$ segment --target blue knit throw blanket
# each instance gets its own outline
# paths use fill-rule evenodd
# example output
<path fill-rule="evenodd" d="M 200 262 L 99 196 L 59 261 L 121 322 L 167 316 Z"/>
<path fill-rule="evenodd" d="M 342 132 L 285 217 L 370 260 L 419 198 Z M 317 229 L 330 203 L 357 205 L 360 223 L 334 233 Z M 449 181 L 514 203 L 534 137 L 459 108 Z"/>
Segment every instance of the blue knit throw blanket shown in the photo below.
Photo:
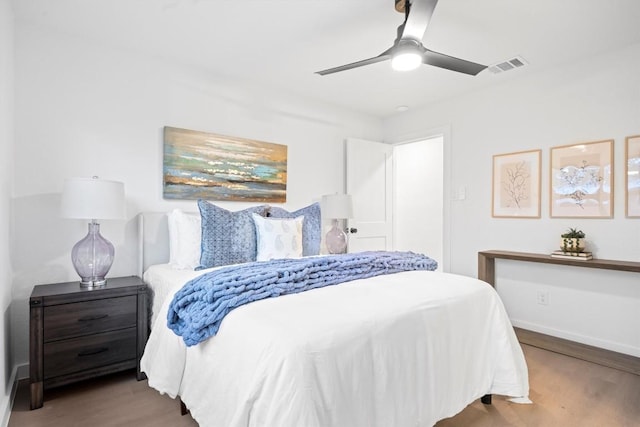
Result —
<path fill-rule="evenodd" d="M 375 276 L 413 270 L 436 270 L 437 262 L 423 255 L 407 252 L 385 252 L 381 251 L 292 259 L 284 259 L 235 265 L 207 273 L 192 280 L 176 293 L 170 305 L 167 317 L 169 328 L 182 337 L 187 346 L 195 345 L 216 334 L 224 317 L 232 310 L 244 304 L 263 299 L 301 292 L 312 289 Z"/>

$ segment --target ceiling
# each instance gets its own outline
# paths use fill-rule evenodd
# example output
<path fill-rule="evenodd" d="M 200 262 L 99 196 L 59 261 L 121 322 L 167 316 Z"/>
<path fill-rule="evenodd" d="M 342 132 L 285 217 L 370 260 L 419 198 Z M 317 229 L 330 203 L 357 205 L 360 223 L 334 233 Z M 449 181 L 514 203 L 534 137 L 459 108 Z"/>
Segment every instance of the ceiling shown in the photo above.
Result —
<path fill-rule="evenodd" d="M 215 78 L 243 81 L 355 110 L 381 118 L 397 114 L 397 106 L 407 106 L 411 109 L 481 88 L 640 42 L 640 0 L 440 0 L 423 40 L 427 48 L 482 64 L 491 65 L 520 55 L 530 63 L 527 67 L 499 74 L 486 70 L 474 77 L 425 65 L 411 72 L 396 72 L 385 62 L 326 76 L 315 75 L 316 71 L 376 56 L 391 46 L 396 36 L 396 27 L 403 22 L 403 15 L 395 11 L 393 0 L 12 0 L 17 23 L 32 23 L 82 37 L 204 68 Z"/>

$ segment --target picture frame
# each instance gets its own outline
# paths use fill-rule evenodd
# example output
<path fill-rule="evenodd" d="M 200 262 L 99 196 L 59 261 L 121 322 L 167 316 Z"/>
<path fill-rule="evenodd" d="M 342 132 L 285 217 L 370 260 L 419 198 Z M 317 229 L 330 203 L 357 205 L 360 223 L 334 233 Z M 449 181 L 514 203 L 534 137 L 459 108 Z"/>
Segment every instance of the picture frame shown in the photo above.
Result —
<path fill-rule="evenodd" d="M 286 203 L 287 177 L 287 146 L 273 143 L 165 126 L 163 140 L 163 199 L 194 200 L 200 199 L 211 200 L 275 203 Z"/>
<path fill-rule="evenodd" d="M 493 155 L 492 203 L 492 218 L 540 218 L 541 214 L 540 202 L 541 186 L 541 149 Z"/>
<path fill-rule="evenodd" d="M 640 135 L 626 137 L 625 142 L 625 210 L 627 218 L 640 218 Z"/>
<path fill-rule="evenodd" d="M 613 139 L 561 146 L 551 148 L 550 165 L 550 217 L 555 218 L 613 218 L 614 174 Z"/>

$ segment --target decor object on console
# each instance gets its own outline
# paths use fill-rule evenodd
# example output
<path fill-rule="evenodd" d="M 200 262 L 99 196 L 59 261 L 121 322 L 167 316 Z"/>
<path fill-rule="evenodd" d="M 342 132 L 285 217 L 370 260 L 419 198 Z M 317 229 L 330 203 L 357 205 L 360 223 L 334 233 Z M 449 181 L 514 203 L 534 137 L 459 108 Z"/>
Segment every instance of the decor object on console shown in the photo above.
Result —
<path fill-rule="evenodd" d="M 513 153 L 493 155 L 492 213 L 492 217 L 499 218 L 540 218 L 540 194 L 541 182 L 540 177 L 541 149 Z"/>
<path fill-rule="evenodd" d="M 560 250 L 559 251 L 555 251 L 551 253 L 551 257 L 554 258 L 573 260 L 584 261 L 588 261 L 593 259 L 593 256 L 591 252 L 585 252 L 587 251 L 579 252 L 567 252 Z"/>
<path fill-rule="evenodd" d="M 626 185 L 626 217 L 631 218 L 640 218 L 640 135 L 632 136 L 626 138 L 626 148 L 625 152 L 626 162 L 626 171 L 625 175 Z"/>
<path fill-rule="evenodd" d="M 322 195 L 322 216 L 332 220 L 332 228 L 326 233 L 326 245 L 329 253 L 334 254 L 346 253 L 347 249 L 348 240 L 342 221 L 353 217 L 353 212 L 351 195 L 345 194 Z"/>
<path fill-rule="evenodd" d="M 593 259 L 591 252 L 586 252 L 585 249 L 586 245 L 584 240 L 585 234 L 582 230 L 578 230 L 575 228 L 569 228 L 566 233 L 561 234 L 560 249 L 562 250 L 554 251 L 550 257 L 566 259 L 587 260 Z"/>
<path fill-rule="evenodd" d="M 556 147 L 551 147 L 550 172 L 550 217 L 612 218 L 613 214 L 613 139 L 593 142 Z"/>
<path fill-rule="evenodd" d="M 80 286 L 85 287 L 100 287 L 106 285 L 107 281 L 105 277 L 112 265 L 115 253 L 114 246 L 100 234 L 100 226 L 96 219 L 112 220 L 125 219 L 124 185 L 122 182 L 100 179 L 94 176 L 93 178 L 73 178 L 65 180 L 61 204 L 61 215 L 66 218 L 85 219 L 92 220 L 88 225 L 88 234 L 73 246 L 71 257 L 74 268 L 81 278 Z"/>
<path fill-rule="evenodd" d="M 287 146 L 278 144 L 170 127 L 164 127 L 163 192 L 164 199 L 194 199 L 280 203 L 286 202 L 287 171 Z"/>
<path fill-rule="evenodd" d="M 575 228 L 569 228 L 567 232 L 561 234 L 561 249 L 565 252 L 583 252 L 585 248 L 585 243 L 583 239 L 586 237 L 584 232 Z"/>

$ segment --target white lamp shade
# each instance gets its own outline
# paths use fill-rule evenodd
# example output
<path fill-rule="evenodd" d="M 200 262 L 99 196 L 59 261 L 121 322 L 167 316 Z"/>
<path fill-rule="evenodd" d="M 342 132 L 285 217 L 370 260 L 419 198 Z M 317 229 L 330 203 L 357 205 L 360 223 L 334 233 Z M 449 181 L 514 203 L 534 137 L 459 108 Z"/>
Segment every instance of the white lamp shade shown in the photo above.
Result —
<path fill-rule="evenodd" d="M 323 217 L 331 219 L 346 219 L 354 217 L 353 216 L 352 197 L 347 194 L 333 194 L 331 195 L 326 195 L 322 196 L 322 213 Z"/>
<path fill-rule="evenodd" d="M 90 219 L 125 219 L 124 183 L 120 182 L 95 178 L 71 178 L 65 180 L 61 204 L 61 216 L 67 218 Z"/>

